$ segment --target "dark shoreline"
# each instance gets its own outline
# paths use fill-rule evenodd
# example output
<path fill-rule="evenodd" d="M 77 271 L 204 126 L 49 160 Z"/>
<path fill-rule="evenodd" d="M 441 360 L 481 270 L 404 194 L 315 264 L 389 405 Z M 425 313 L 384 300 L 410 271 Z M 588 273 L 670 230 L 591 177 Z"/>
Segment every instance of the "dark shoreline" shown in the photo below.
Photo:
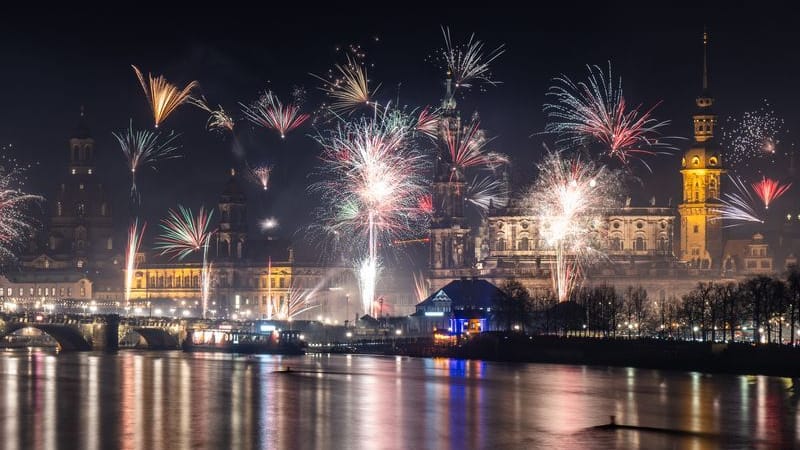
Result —
<path fill-rule="evenodd" d="M 341 353 L 394 355 L 420 357 L 441 357 L 503 362 L 547 363 L 622 367 L 746 375 L 761 375 L 800 378 L 800 348 L 777 345 L 754 345 L 747 343 L 718 343 L 678 341 L 654 339 L 606 339 L 577 337 L 527 336 L 520 334 L 492 334 L 475 337 L 458 346 L 434 346 L 430 341 L 422 340 L 366 345 L 355 345 Z"/>

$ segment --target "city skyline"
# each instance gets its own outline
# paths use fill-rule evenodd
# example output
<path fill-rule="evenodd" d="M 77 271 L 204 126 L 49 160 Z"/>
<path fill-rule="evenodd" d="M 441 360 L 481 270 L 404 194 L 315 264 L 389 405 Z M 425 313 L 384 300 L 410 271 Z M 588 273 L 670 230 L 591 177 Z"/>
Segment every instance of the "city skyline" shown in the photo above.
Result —
<path fill-rule="evenodd" d="M 323 73 L 341 60 L 330 40 L 341 46 L 360 42 L 366 50 L 368 62 L 376 64 L 369 77 L 382 85 L 377 97 L 384 102 L 398 98 L 412 106 L 438 105 L 443 95 L 443 73 L 426 59 L 441 43 L 440 25 L 445 26 L 461 41 L 474 31 L 489 49 L 504 44 L 506 52 L 491 65 L 496 79 L 504 83 L 482 92 L 471 92 L 458 101 L 463 114 L 478 112 L 495 149 L 510 155 L 517 192 L 533 178 L 534 166 L 548 137 L 539 135 L 547 118 L 540 110 L 552 78 L 562 74 L 579 79 L 585 72 L 585 64 L 612 65 L 615 75 L 622 77 L 625 91 L 631 102 L 648 106 L 660 103 L 654 113 L 659 119 L 673 122 L 664 130 L 667 135 L 689 136 L 688 120 L 699 85 L 700 62 L 697 38 L 703 24 L 698 16 L 696 27 L 684 23 L 679 30 L 664 31 L 669 15 L 652 32 L 642 31 L 640 25 L 587 39 L 591 33 L 566 35 L 555 25 L 531 36 L 521 35 L 521 23 L 503 30 L 497 23 L 485 30 L 469 28 L 468 11 L 435 24 L 429 18 L 416 39 L 408 41 L 388 31 L 384 33 L 359 32 L 354 37 L 335 26 L 322 40 L 303 35 L 273 49 L 268 42 L 232 39 L 253 33 L 242 29 L 226 40 L 224 32 L 203 35 L 189 46 L 174 42 L 162 49 L 112 31 L 110 40 L 127 43 L 121 51 L 98 60 L 82 62 L 76 53 L 75 66 L 82 69 L 67 76 L 78 78 L 72 91 L 49 70 L 36 70 L 44 88 L 60 88 L 68 94 L 56 96 L 57 106 L 43 116 L 31 107 L 45 104 L 28 96 L 29 103 L 9 102 L 21 122 L 5 121 L 0 136 L 18 149 L 17 156 L 39 165 L 30 171 L 30 186 L 46 196 L 56 187 L 43 180 L 54 179 L 66 153 L 66 141 L 83 106 L 96 141 L 99 175 L 110 181 L 124 176 L 124 160 L 111 133 L 125 129 L 130 118 L 140 127 L 148 124 L 146 105 L 129 64 L 139 64 L 145 72 L 162 73 L 175 82 L 200 81 L 201 91 L 211 102 L 237 111 L 239 102 L 250 102 L 267 87 L 286 99 L 294 84 L 304 86 L 309 98 L 306 109 L 314 110 L 323 98 L 319 82 L 308 73 Z M 153 224 L 179 203 L 213 205 L 230 168 L 241 164 L 230 150 L 231 141 L 204 131 L 205 114 L 196 108 L 182 107 L 164 126 L 179 131 L 182 157 L 159 165 L 159 173 L 141 173 L 143 193 L 142 218 Z M 242 139 L 250 164 L 269 162 L 273 167 L 271 188 L 262 196 L 255 185 L 246 187 L 254 203 L 251 226 L 268 217 L 277 217 L 282 228 L 274 232 L 286 236 L 311 221 L 302 208 L 295 208 L 298 198 L 309 207 L 317 201 L 305 192 L 319 149 L 309 136 L 315 130 L 308 124 L 281 140 L 266 130 L 247 130 Z M 759 74 L 733 70 L 749 57 L 765 58 L 764 52 L 778 52 L 784 39 L 769 36 L 769 29 L 756 29 L 745 38 L 726 31 L 727 24 L 715 28 L 711 14 L 712 52 L 712 87 L 723 126 L 724 117 L 758 109 L 767 97 L 790 126 L 793 116 L 779 112 L 790 104 L 789 90 L 769 96 L 780 87 L 767 81 L 783 61 L 772 58 Z M 644 204 L 655 194 L 660 205 L 675 204 L 680 190 L 672 175 L 679 162 L 678 151 L 671 155 L 648 158 L 654 173 L 635 168 L 645 187 L 634 203 Z M 99 52 L 106 44 L 92 40 L 88 29 L 66 34 L 65 47 L 73 39 L 86 40 L 85 52 Z M 303 53 L 303 57 L 284 58 L 291 64 L 268 65 L 252 52 Z M 563 55 L 557 50 L 562 38 L 542 49 L 539 36 L 565 36 L 564 46 L 578 47 L 578 54 Z M 40 63 L 30 60 L 3 75 L 13 85 Z M 760 75 L 764 93 L 743 92 L 735 83 Z M 32 113 L 51 123 L 43 134 L 28 131 Z M 123 205 L 125 190 L 113 185 L 114 204 Z M 156 50 L 153 56 L 125 55 L 138 49 Z M 94 98 L 92 89 L 116 93 Z M 86 19 L 92 27 L 104 23 L 97 17 Z M 213 70 L 225 61 L 225 74 Z M 394 56 L 399 48 L 408 48 L 406 55 Z M 42 36 L 22 42 L 33 46 Z M 24 52 L 17 50 L 17 57 L 25 61 Z M 733 71 L 746 76 L 732 78 Z M 169 195 L 157 195 L 168 187 Z M 752 41 L 741 47 L 741 39 Z"/>

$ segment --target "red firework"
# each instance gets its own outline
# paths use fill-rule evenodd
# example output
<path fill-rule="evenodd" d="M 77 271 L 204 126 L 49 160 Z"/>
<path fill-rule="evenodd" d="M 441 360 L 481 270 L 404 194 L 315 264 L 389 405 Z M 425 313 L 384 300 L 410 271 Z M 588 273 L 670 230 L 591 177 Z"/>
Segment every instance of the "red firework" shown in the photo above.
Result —
<path fill-rule="evenodd" d="M 310 116 L 307 114 L 301 114 L 299 105 L 292 103 L 284 105 L 275 95 L 270 92 L 266 92 L 260 99 L 250 106 L 243 105 L 243 112 L 247 119 L 257 125 L 267 128 L 271 128 L 279 132 L 281 138 L 285 138 L 286 134 L 302 125 Z"/>
<path fill-rule="evenodd" d="M 768 209 L 770 204 L 789 190 L 791 183 L 787 184 L 782 184 L 778 181 L 763 176 L 761 181 L 751 184 L 754 190 L 764 204 L 765 209 Z"/>

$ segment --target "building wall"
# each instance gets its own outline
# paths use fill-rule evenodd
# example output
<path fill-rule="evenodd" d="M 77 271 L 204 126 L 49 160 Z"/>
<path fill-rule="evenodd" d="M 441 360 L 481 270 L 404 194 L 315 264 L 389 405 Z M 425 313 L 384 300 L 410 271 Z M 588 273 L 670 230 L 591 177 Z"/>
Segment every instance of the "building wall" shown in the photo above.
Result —
<path fill-rule="evenodd" d="M 22 307 L 34 309 L 50 303 L 56 303 L 65 299 L 90 302 L 93 298 L 92 283 L 89 279 L 83 278 L 72 281 L 51 280 L 23 281 L 15 282 L 4 276 L 0 276 L 0 304 L 9 302 Z"/>

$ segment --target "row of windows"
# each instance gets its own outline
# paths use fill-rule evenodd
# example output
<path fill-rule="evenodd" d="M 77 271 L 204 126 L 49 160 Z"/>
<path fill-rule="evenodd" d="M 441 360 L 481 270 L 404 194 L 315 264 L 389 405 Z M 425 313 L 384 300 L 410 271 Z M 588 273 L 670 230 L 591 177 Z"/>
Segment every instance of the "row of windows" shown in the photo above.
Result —
<path fill-rule="evenodd" d="M 647 251 L 647 246 L 646 239 L 642 237 L 636 237 L 633 243 L 633 250 L 638 251 Z M 613 251 L 620 251 L 624 250 L 623 240 L 620 238 L 613 238 L 609 240 L 609 248 Z M 669 240 L 664 237 L 659 237 L 656 243 L 656 249 L 660 251 L 669 251 Z M 531 250 L 528 238 L 521 238 L 516 249 L 522 251 Z M 506 251 L 506 243 L 505 239 L 501 238 L 496 241 L 495 251 Z M 538 240 L 538 248 L 545 248 L 545 240 Z"/>
<path fill-rule="evenodd" d="M 199 288 L 199 276 L 195 275 L 191 277 L 187 275 L 182 277 L 178 276 L 174 277 L 170 276 L 165 277 L 161 276 L 158 277 L 154 276 L 150 276 L 149 286 L 153 288 Z M 142 289 L 142 279 L 136 279 L 136 289 Z"/>
<path fill-rule="evenodd" d="M 85 216 L 86 212 L 86 205 L 83 201 L 76 204 L 76 216 Z M 57 216 L 63 216 L 64 212 L 63 204 L 60 201 L 56 203 L 56 212 Z M 100 216 L 105 217 L 108 213 L 108 207 L 106 203 L 102 203 L 100 206 Z M 80 189 L 83 190 L 84 189 L 84 185 L 80 183 Z"/>
<path fill-rule="evenodd" d="M 72 291 L 70 287 L 65 288 L 63 287 L 59 288 L 53 287 L 30 287 L 28 290 L 28 296 L 51 297 L 72 297 Z M 6 296 L 10 297 L 14 295 L 14 288 L 8 287 L 6 290 Z M 25 294 L 25 289 L 21 287 L 18 290 L 18 296 L 22 298 Z M 81 287 L 80 290 L 80 295 L 83 297 L 86 293 L 85 288 Z M 0 293 L 2 293 L 2 289 L 0 289 Z"/>
<path fill-rule="evenodd" d="M 199 287 L 199 275 L 188 276 L 178 276 L 174 277 L 170 276 L 150 276 L 149 286 L 153 288 L 195 288 Z M 270 288 L 286 288 L 287 278 L 270 278 Z M 259 283 L 259 278 L 252 278 L 249 283 L 249 287 L 254 287 L 259 286 L 266 290 L 267 286 L 266 278 L 261 278 Z M 228 277 L 223 274 L 220 278 L 220 286 L 224 287 L 228 287 Z M 136 279 L 136 288 L 139 289 L 143 288 L 142 283 L 143 279 Z"/>
<path fill-rule="evenodd" d="M 758 268 L 758 261 L 748 260 L 747 263 L 747 268 L 750 269 L 754 269 Z M 770 269 L 771 267 L 771 262 L 768 260 L 762 260 L 760 263 L 760 267 L 764 269 Z"/>

